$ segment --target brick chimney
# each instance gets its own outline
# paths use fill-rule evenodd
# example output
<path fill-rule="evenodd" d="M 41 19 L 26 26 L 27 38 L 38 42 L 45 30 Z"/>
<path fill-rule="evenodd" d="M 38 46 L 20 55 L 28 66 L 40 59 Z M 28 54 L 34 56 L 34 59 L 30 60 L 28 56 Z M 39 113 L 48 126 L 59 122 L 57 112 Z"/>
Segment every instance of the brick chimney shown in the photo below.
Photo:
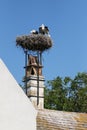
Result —
<path fill-rule="evenodd" d="M 39 109 L 43 109 L 44 107 L 44 86 L 45 88 L 44 83 L 44 78 L 42 74 L 42 67 L 41 62 L 40 60 L 38 65 L 38 58 L 37 56 L 29 55 L 28 56 L 28 64 L 26 70 L 27 68 L 26 72 L 27 70 L 27 95 L 32 103 L 33 103 L 34 107 Z"/>

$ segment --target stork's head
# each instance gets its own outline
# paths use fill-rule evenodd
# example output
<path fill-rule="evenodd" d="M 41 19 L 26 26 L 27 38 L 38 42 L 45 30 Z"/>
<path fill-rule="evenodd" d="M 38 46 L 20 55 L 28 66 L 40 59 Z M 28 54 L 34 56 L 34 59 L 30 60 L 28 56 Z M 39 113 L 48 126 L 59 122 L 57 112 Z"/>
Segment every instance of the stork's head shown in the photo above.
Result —
<path fill-rule="evenodd" d="M 45 27 L 44 24 L 41 25 L 42 29 L 46 28 Z"/>
<path fill-rule="evenodd" d="M 30 31 L 31 34 L 37 34 L 39 33 L 35 30 Z"/>
<path fill-rule="evenodd" d="M 31 30 L 30 33 L 35 33 L 37 31 L 35 30 Z"/>

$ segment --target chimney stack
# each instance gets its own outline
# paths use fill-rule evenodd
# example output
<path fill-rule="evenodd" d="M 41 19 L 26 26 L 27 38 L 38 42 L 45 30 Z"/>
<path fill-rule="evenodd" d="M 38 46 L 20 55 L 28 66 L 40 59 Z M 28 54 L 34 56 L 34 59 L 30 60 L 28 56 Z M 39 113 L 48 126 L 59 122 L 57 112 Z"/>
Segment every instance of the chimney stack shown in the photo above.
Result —
<path fill-rule="evenodd" d="M 42 76 L 42 72 L 41 57 L 39 62 L 38 58 L 39 58 L 38 56 L 28 55 L 28 65 L 26 67 L 26 71 L 27 85 L 27 95 L 32 103 L 33 103 L 34 107 L 39 109 L 43 109 L 44 107 L 44 86 L 45 88 L 44 83 L 44 77 Z M 24 81 L 25 83 L 25 80 Z"/>

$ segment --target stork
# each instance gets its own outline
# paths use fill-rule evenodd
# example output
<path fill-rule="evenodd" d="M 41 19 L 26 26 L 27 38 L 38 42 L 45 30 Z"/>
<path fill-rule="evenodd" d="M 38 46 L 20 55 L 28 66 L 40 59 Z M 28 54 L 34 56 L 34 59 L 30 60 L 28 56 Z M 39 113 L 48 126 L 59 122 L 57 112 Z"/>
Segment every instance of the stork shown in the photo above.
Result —
<path fill-rule="evenodd" d="M 44 35 L 49 33 L 49 30 L 47 26 L 43 26 L 45 25 L 43 23 L 39 28 L 39 33 L 44 34 Z"/>
<path fill-rule="evenodd" d="M 30 31 L 31 34 L 38 34 L 38 31 L 34 30 Z"/>

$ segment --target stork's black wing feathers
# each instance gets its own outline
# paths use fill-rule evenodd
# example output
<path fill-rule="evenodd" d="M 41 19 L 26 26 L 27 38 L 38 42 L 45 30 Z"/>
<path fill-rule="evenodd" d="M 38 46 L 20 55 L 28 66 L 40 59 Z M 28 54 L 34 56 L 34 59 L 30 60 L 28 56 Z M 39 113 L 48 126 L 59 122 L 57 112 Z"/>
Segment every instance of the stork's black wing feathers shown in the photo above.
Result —
<path fill-rule="evenodd" d="M 49 30 L 47 26 L 46 25 L 45 28 L 48 32 Z"/>

